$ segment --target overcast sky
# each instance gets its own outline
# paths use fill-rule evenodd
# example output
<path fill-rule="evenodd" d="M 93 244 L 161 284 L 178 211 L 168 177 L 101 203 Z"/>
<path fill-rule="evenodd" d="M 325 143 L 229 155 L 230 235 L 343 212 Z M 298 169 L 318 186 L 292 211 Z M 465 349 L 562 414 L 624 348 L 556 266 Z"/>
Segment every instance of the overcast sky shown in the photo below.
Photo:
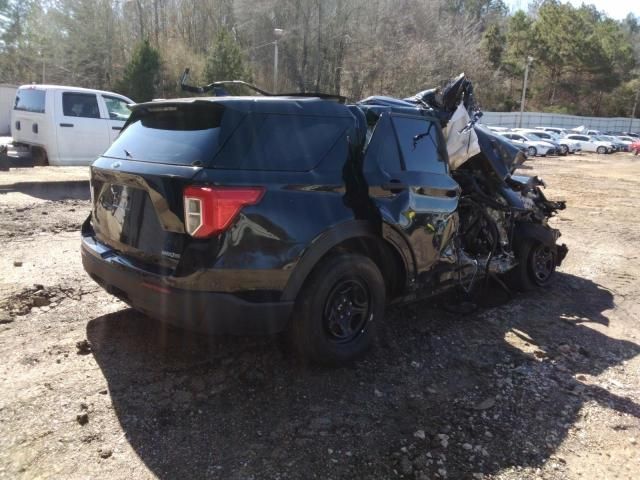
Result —
<path fill-rule="evenodd" d="M 625 18 L 629 12 L 637 16 L 640 16 L 640 1 L 636 0 L 589 0 L 585 1 L 581 0 L 569 0 L 569 2 L 576 6 L 579 6 L 583 3 L 595 5 L 597 9 L 603 11 L 609 16 L 619 20 Z M 512 10 L 515 10 L 519 8 L 526 11 L 530 0 L 505 0 Z"/>

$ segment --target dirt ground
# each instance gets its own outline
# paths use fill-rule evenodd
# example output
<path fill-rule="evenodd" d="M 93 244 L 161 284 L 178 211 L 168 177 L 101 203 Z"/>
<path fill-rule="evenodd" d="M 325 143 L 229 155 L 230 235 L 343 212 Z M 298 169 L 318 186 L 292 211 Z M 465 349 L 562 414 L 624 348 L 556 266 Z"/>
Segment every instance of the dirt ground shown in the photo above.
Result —
<path fill-rule="evenodd" d="M 68 178 L 50 168 L 15 171 L 29 181 L 0 181 L 0 432 L 0 478 L 219 479 L 435 479 L 632 479 L 640 477 L 640 158 L 626 154 L 533 159 L 530 171 L 546 179 L 550 198 L 564 197 L 569 207 L 554 220 L 570 250 L 552 288 L 518 296 L 506 304 L 464 316 L 449 313 L 433 301 L 389 309 L 382 344 L 357 364 L 337 370 L 300 366 L 275 338 L 209 337 L 165 327 L 141 315 L 105 293 L 85 275 L 80 264 L 78 228 L 89 210 L 88 191 L 77 186 L 87 170 L 71 170 L 72 186 L 36 188 L 31 183 Z"/>

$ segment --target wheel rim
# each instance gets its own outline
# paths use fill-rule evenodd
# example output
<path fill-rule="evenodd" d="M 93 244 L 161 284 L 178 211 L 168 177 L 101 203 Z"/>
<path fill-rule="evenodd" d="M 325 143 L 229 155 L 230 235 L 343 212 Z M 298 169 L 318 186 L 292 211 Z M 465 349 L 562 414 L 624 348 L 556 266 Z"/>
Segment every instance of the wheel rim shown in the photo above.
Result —
<path fill-rule="evenodd" d="M 529 156 L 535 156 L 536 154 L 536 149 L 533 147 L 529 147 L 527 151 Z"/>
<path fill-rule="evenodd" d="M 564 145 L 561 146 L 561 151 L 563 155 L 565 155 L 567 154 L 569 149 L 568 146 Z"/>
<path fill-rule="evenodd" d="M 598 147 L 597 152 L 597 153 L 602 154 L 605 152 L 605 148 L 603 147 Z"/>
<path fill-rule="evenodd" d="M 365 282 L 358 278 L 348 278 L 340 281 L 334 286 L 327 298 L 323 312 L 324 329 L 330 340 L 337 343 L 347 343 L 352 341 L 362 334 L 371 315 L 371 295 Z"/>
<path fill-rule="evenodd" d="M 555 269 L 555 257 L 554 253 L 550 247 L 541 244 L 533 249 L 531 256 L 531 269 L 537 283 L 539 284 L 543 284 L 549 280 Z"/>

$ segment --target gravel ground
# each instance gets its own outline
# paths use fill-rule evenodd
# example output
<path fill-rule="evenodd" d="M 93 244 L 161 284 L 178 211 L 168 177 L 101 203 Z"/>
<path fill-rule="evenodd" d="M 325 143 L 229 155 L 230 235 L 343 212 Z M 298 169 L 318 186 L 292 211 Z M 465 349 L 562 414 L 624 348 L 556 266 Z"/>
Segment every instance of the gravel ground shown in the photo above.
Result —
<path fill-rule="evenodd" d="M 4 251 L 0 263 L 0 478 L 323 479 L 359 478 L 454 479 L 634 479 L 640 471 L 640 326 L 637 320 L 640 313 L 640 158 L 625 153 L 608 156 L 586 155 L 532 160 L 533 171 L 549 182 L 549 197 L 565 197 L 569 206 L 555 221 L 570 249 L 553 288 L 516 296 L 511 301 L 464 316 L 447 312 L 444 299 L 390 309 L 381 345 L 363 360 L 342 369 L 309 368 L 298 364 L 275 337 L 208 337 L 163 326 L 135 312 L 97 287 L 84 273 L 80 264 L 78 228 L 90 207 L 85 195 L 38 194 L 13 188 L 0 193 L 0 236 Z M 30 170 L 35 183 L 64 174 L 44 168 Z"/>

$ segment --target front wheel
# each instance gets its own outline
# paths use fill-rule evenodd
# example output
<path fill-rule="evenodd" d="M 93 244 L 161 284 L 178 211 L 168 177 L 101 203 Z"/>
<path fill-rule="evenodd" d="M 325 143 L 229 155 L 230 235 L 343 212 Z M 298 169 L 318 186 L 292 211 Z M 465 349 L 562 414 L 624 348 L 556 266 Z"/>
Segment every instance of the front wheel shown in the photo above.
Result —
<path fill-rule="evenodd" d="M 516 252 L 518 264 L 509 274 L 510 283 L 518 290 L 527 291 L 535 289 L 537 287 L 545 287 L 551 283 L 555 274 L 557 263 L 557 251 L 555 246 L 548 245 L 533 239 L 525 239 L 519 246 Z"/>
<path fill-rule="evenodd" d="M 531 146 L 527 148 L 527 156 L 531 157 L 535 157 L 537 153 L 537 149 L 535 147 Z"/>
<path fill-rule="evenodd" d="M 376 337 L 376 327 L 383 319 L 385 304 L 385 284 L 381 272 L 373 261 L 367 257 L 357 254 L 341 254 L 323 261 L 310 275 L 297 298 L 290 329 L 290 335 L 293 347 L 305 360 L 315 363 L 335 365 L 344 364 L 360 356 L 372 346 Z"/>
<path fill-rule="evenodd" d="M 560 151 L 561 155 L 565 156 L 568 155 L 569 151 L 569 147 L 566 145 L 561 145 L 560 147 Z"/>
<path fill-rule="evenodd" d="M 607 152 L 607 151 L 606 147 L 602 146 L 598 146 L 596 152 L 599 154 L 606 154 Z"/>

